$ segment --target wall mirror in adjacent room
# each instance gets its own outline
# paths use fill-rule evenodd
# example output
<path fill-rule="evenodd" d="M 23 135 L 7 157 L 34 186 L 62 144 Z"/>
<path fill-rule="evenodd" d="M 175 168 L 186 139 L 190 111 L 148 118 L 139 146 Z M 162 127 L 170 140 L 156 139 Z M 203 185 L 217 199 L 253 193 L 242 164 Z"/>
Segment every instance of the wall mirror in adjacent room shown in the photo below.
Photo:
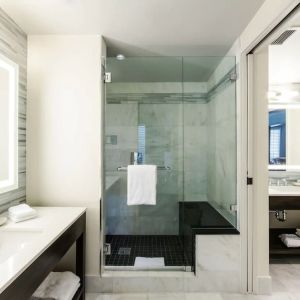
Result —
<path fill-rule="evenodd" d="M 295 16 L 295 20 L 291 24 L 278 38 L 273 38 L 268 48 L 268 64 L 269 82 L 268 93 L 269 115 L 269 170 L 290 171 L 300 171 L 300 138 L 299 134 L 300 122 L 300 73 L 299 69 L 300 63 L 300 37 L 299 16 Z"/>
<path fill-rule="evenodd" d="M 294 83 L 293 87 L 288 86 L 272 87 L 271 91 L 269 91 L 269 163 L 269 169 L 272 170 L 300 169 L 300 106 L 298 98 L 300 98 L 300 93 L 297 86 Z"/>
<path fill-rule="evenodd" d="M 3 55 L 0 54 L 0 194 L 17 188 L 18 186 L 18 112 L 18 65 Z"/>

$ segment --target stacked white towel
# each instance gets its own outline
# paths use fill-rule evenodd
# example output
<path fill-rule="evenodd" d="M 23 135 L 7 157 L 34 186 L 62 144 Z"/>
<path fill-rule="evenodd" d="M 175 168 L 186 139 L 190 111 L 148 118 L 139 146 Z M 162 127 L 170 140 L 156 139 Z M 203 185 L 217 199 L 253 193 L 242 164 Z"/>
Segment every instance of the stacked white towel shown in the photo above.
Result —
<path fill-rule="evenodd" d="M 32 299 L 41 299 L 46 300 L 44 299 L 65 300 L 72 300 L 77 291 L 80 286 L 80 278 L 71 272 L 51 272 L 47 277 L 42 283 L 33 295 Z"/>
<path fill-rule="evenodd" d="M 298 228 L 296 228 L 296 235 L 300 237 L 300 229 Z"/>
<path fill-rule="evenodd" d="M 285 245 L 289 248 L 295 248 L 300 247 L 300 237 L 295 234 L 280 234 L 279 237 Z"/>
<path fill-rule="evenodd" d="M 8 208 L 8 214 L 10 219 L 15 222 L 19 222 L 27 220 L 33 218 L 37 216 L 37 214 L 36 210 L 35 210 L 28 205 L 26 204 L 22 204 Z"/>

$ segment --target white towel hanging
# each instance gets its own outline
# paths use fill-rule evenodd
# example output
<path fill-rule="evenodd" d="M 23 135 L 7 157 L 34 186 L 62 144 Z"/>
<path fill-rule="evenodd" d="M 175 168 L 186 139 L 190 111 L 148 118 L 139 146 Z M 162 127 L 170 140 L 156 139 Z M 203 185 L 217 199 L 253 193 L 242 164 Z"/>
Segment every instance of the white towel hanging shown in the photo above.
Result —
<path fill-rule="evenodd" d="M 157 167 L 154 165 L 129 165 L 127 169 L 127 205 L 156 205 L 156 194 L 157 172 Z"/>

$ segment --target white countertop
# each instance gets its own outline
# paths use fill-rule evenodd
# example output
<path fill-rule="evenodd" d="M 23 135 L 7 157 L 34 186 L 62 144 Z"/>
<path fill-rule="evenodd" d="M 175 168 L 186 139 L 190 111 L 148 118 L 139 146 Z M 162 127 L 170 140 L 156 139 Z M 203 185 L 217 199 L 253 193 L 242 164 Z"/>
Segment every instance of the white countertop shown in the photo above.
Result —
<path fill-rule="evenodd" d="M 300 196 L 300 187 L 298 186 L 269 186 L 269 196 Z"/>
<path fill-rule="evenodd" d="M 5 233 L 8 232 L 8 235 L 18 234 L 24 238 L 30 237 L 30 241 L 22 243 L 18 246 L 20 249 L 8 258 L 0 262 L 0 293 L 12 282 L 36 259 L 56 240 L 85 212 L 86 208 L 80 207 L 32 207 L 38 211 L 38 217 L 33 219 L 18 223 L 14 223 L 9 221 L 4 225 L 0 227 L 0 235 L 4 236 L 4 244 L 5 242 Z M 0 248 L 1 246 L 1 238 L 0 240 Z"/>

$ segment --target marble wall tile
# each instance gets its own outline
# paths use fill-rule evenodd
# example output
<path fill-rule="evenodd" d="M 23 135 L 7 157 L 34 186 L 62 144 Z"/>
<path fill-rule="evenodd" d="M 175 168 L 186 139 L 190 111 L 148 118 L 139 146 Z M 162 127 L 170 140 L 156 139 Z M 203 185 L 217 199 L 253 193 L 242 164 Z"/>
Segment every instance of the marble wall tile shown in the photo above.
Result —
<path fill-rule="evenodd" d="M 185 300 L 223 300 L 221 294 L 217 293 L 185 293 Z"/>
<path fill-rule="evenodd" d="M 183 105 L 181 104 L 141 104 L 139 108 L 139 113 L 140 115 L 139 122 L 144 124 L 147 126 L 152 126 L 154 125 L 164 127 L 170 125 L 179 126 L 183 126 L 183 121 L 182 117 L 183 113 Z"/>
<path fill-rule="evenodd" d="M 130 162 L 130 152 L 137 150 L 137 124 L 146 124 L 146 134 L 145 163 L 153 163 L 159 165 L 167 165 L 171 167 L 172 171 L 162 171 L 158 173 L 157 194 L 157 204 L 154 206 L 127 206 L 127 178 L 126 173 L 121 175 L 118 190 L 109 190 L 106 196 L 107 206 L 107 223 L 108 233 L 113 234 L 178 234 L 179 222 L 179 214 L 178 201 L 182 200 L 183 174 L 182 170 L 183 166 L 182 144 L 183 132 L 183 128 L 178 124 L 182 123 L 182 105 L 164 104 L 157 105 L 151 104 L 108 104 L 106 111 L 106 134 L 111 135 L 117 135 L 118 141 L 117 145 L 105 145 L 105 153 L 106 169 L 110 174 L 119 166 L 127 166 Z"/>
<path fill-rule="evenodd" d="M 193 127 L 206 126 L 208 116 L 207 113 L 207 104 L 189 103 L 184 103 L 183 108 L 184 127 L 189 126 Z"/>
<path fill-rule="evenodd" d="M 122 127 L 123 126 L 135 126 L 137 125 L 138 117 L 138 104 L 136 103 L 126 103 L 122 104 L 107 104 L 106 106 L 105 119 L 105 125 L 108 126 L 114 126 L 112 127 L 118 126 Z"/>
<path fill-rule="evenodd" d="M 120 149 L 120 150 L 129 148 L 132 150 L 130 151 L 135 151 L 137 147 L 137 140 L 138 136 L 137 131 L 137 125 L 133 126 L 130 126 L 125 124 L 122 126 L 107 126 L 106 129 L 106 135 L 113 135 L 117 136 L 117 144 L 106 144 L 105 147 L 107 150 L 114 149 Z"/>
<path fill-rule="evenodd" d="M 19 87 L 18 110 L 19 114 L 18 119 L 18 159 L 19 163 L 18 174 L 18 182 L 21 183 L 18 188 L 8 192 L 2 193 L 0 196 L 0 213 L 6 210 L 9 206 L 16 205 L 26 200 L 26 121 L 27 89 L 27 35 L 0 7 L 0 25 L 1 29 L 0 34 L 0 53 L 15 63 L 19 66 Z"/>
<path fill-rule="evenodd" d="M 88 293 L 112 293 L 113 291 L 113 278 L 108 278 L 96 276 L 86 276 L 86 289 Z"/>
<path fill-rule="evenodd" d="M 234 85 L 230 85 L 213 95 L 211 101 L 205 104 L 201 103 L 159 104 L 141 104 L 132 103 L 108 105 L 107 114 L 112 114 L 107 119 L 108 129 L 110 133 L 118 136 L 118 145 L 106 145 L 106 167 L 113 172 L 118 166 L 129 164 L 130 152 L 137 148 L 137 124 L 144 124 L 146 128 L 145 163 L 170 166 L 173 170 L 169 172 L 159 171 L 157 187 L 157 205 L 153 208 L 142 208 L 131 222 L 136 222 L 138 216 L 143 217 L 143 222 L 148 224 L 148 218 L 161 218 L 161 212 L 169 210 L 169 215 L 165 214 L 165 219 L 161 225 L 161 229 L 177 221 L 178 212 L 173 204 L 177 201 L 209 201 L 218 205 L 224 210 L 229 211 L 230 204 L 235 203 L 236 199 L 236 171 L 235 126 L 235 94 Z M 122 176 L 119 202 L 111 200 L 116 205 L 120 205 L 119 211 L 123 213 L 124 217 L 131 212 L 126 208 L 127 180 L 126 176 Z M 145 224 L 140 223 L 140 228 L 145 228 L 145 232 L 150 232 Z M 168 193 L 173 200 L 171 201 L 165 198 Z M 174 219 L 170 218 L 174 212 Z M 163 200 L 165 205 L 160 205 Z M 120 228 L 116 224 L 114 228 Z"/>
<path fill-rule="evenodd" d="M 113 281 L 113 293 L 139 293 L 148 292 L 149 288 L 149 282 L 148 278 L 140 277 L 137 277 L 133 278 L 114 278 Z"/>
<path fill-rule="evenodd" d="M 235 216 L 230 210 L 230 205 L 237 203 L 236 188 L 236 159 L 237 155 L 236 150 L 236 118 L 235 85 L 231 84 L 223 89 L 213 96 L 211 100 L 208 104 L 208 109 L 210 117 L 208 124 L 208 138 L 207 175 L 207 195 L 208 201 L 225 212 L 223 215 L 231 222 L 235 222 Z"/>
<path fill-rule="evenodd" d="M 185 295 L 182 293 L 151 293 L 148 295 L 148 299 L 151 300 L 181 300 L 185 299 Z"/>
<path fill-rule="evenodd" d="M 240 288 L 240 236 L 236 235 L 198 235 L 196 239 L 196 278 L 193 280 L 186 280 L 186 290 L 191 291 L 195 291 L 197 278 L 201 286 L 201 291 L 214 291 L 239 292 Z"/>

